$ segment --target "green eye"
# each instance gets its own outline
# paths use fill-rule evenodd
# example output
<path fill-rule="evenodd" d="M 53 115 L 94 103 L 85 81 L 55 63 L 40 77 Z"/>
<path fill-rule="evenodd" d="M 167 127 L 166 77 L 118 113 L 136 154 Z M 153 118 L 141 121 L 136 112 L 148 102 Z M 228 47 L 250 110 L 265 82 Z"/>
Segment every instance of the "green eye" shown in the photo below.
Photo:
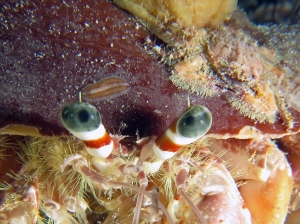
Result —
<path fill-rule="evenodd" d="M 101 116 L 98 110 L 93 106 L 87 103 L 79 102 L 77 103 L 72 103 L 65 107 L 62 112 L 61 117 L 62 122 L 65 127 L 70 131 L 77 132 L 84 132 L 96 130 L 100 125 L 101 123 Z"/>
<path fill-rule="evenodd" d="M 188 138 L 199 138 L 205 134 L 207 133 L 211 126 L 212 122 L 212 117 L 210 112 L 206 107 L 196 105 L 198 106 L 192 106 L 190 107 L 182 114 L 177 123 L 177 133 L 181 135 Z"/>

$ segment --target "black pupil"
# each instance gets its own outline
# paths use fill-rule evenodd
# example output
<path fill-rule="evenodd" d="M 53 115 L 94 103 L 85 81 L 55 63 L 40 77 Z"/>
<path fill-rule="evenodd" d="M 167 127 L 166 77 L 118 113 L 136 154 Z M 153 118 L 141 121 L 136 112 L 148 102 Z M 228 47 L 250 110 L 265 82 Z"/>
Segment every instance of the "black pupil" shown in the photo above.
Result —
<path fill-rule="evenodd" d="M 184 121 L 185 125 L 191 126 L 192 125 L 193 125 L 195 120 L 193 116 L 189 116 L 185 119 L 185 123 Z"/>
<path fill-rule="evenodd" d="M 82 110 L 78 112 L 78 117 L 80 121 L 80 122 L 84 123 L 88 121 L 89 119 L 89 114 L 87 110 Z"/>
<path fill-rule="evenodd" d="M 178 121 L 177 126 L 177 130 L 179 135 L 189 138 L 198 138 L 202 136 L 207 133 L 207 132 L 210 128 L 211 124 L 211 115 L 209 111 L 205 107 L 201 106 L 192 106 L 182 114 Z"/>

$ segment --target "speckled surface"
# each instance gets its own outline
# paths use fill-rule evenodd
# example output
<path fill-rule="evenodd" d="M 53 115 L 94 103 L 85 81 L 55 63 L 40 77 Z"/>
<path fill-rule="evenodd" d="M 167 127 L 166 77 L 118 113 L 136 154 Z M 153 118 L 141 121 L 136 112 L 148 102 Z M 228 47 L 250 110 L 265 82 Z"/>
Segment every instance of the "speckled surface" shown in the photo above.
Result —
<path fill-rule="evenodd" d="M 129 93 L 113 100 L 93 103 L 102 114 L 104 124 L 110 133 L 117 133 L 122 123 L 128 125 L 121 134 L 135 135 L 137 131 L 141 137 L 161 133 L 168 125 L 187 105 L 187 91 L 178 90 L 169 79 L 168 68 L 145 50 L 145 38 L 150 34 L 139 25 L 128 13 L 105 1 L 85 1 L 81 2 L 73 1 L 64 1 L 60 3 L 31 1 L 20 3 L 3 3 L 0 8 L 2 20 L 0 26 L 1 49 L 0 54 L 0 80 L 1 84 L 0 95 L 1 100 L 0 111 L 0 127 L 2 128 L 9 124 L 21 124 L 38 127 L 41 133 L 49 135 L 67 133 L 60 121 L 60 113 L 64 105 L 78 100 L 78 93 L 86 85 L 112 75 L 121 77 L 128 81 L 132 87 Z M 254 125 L 258 128 L 273 133 L 285 132 L 279 120 L 274 124 L 267 125 L 257 124 L 235 111 L 222 96 L 211 98 L 203 98 L 191 94 L 191 104 L 202 104 L 206 106 L 212 111 L 213 123 L 210 133 L 236 133 L 245 125 Z"/>

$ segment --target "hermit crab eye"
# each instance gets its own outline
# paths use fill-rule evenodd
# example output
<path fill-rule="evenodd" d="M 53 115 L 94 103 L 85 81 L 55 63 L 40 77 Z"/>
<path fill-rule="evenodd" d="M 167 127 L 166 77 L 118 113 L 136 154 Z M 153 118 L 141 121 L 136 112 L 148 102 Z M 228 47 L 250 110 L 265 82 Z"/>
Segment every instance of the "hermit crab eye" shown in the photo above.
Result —
<path fill-rule="evenodd" d="M 103 158 L 107 158 L 113 150 L 113 143 L 109 135 L 106 131 L 104 126 L 103 126 L 101 117 L 99 111 L 93 106 L 88 103 L 80 102 L 72 103 L 65 107 L 62 111 L 61 118 L 62 122 L 65 127 L 69 131 L 75 136 L 80 139 L 84 141 L 87 150 L 89 154 L 99 157 Z"/>
<path fill-rule="evenodd" d="M 78 102 L 76 103 L 72 103 L 65 107 L 62 112 L 61 117 L 62 122 L 67 129 L 72 132 L 83 132 L 92 131 L 96 129 L 100 126 L 101 122 L 101 117 L 99 111 L 93 106 L 87 103 L 82 102 Z"/>
<path fill-rule="evenodd" d="M 211 126 L 212 122 L 212 116 L 210 112 L 206 107 L 200 105 L 196 105 L 190 107 L 185 110 L 173 121 L 165 132 L 160 135 L 155 139 L 155 143 L 153 147 L 154 152 L 158 159 L 163 160 L 169 159 L 174 156 L 177 151 L 183 146 L 191 143 L 195 141 L 200 138 L 208 132 Z"/>
<path fill-rule="evenodd" d="M 178 134 L 188 138 L 198 138 L 202 136 L 207 133 L 211 126 L 212 122 L 212 117 L 210 112 L 206 107 L 196 105 L 198 106 L 192 106 L 185 111 L 178 120 L 177 124 L 177 128 Z"/>

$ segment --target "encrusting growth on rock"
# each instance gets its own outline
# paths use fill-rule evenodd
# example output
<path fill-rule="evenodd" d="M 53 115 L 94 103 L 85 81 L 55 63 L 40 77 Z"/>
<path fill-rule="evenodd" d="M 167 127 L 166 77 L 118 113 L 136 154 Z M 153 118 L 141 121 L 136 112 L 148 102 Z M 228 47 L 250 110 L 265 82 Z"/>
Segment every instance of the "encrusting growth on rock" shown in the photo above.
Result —
<path fill-rule="evenodd" d="M 189 90 L 203 96 L 215 96 L 224 95 L 233 107 L 238 110 L 244 115 L 259 122 L 275 123 L 279 114 L 288 130 L 292 129 L 294 124 L 292 116 L 287 105 L 293 105 L 294 110 L 298 108 L 298 104 L 286 91 L 286 86 L 296 82 L 299 87 L 299 79 L 292 78 L 299 72 L 299 65 L 290 62 L 281 55 L 281 51 L 270 47 L 267 40 L 269 33 L 252 25 L 246 18 L 245 14 L 240 11 L 233 12 L 236 8 L 236 1 L 213 1 L 207 2 L 199 1 L 196 5 L 195 1 L 184 1 L 184 8 L 181 1 L 171 1 L 163 3 L 159 1 L 122 1 L 116 0 L 115 2 L 132 13 L 152 32 L 164 41 L 167 45 L 157 54 L 170 68 L 172 82 L 181 89 Z M 193 19 L 200 15 L 204 19 L 201 23 Z M 225 10 L 221 10 L 221 3 Z"/>

